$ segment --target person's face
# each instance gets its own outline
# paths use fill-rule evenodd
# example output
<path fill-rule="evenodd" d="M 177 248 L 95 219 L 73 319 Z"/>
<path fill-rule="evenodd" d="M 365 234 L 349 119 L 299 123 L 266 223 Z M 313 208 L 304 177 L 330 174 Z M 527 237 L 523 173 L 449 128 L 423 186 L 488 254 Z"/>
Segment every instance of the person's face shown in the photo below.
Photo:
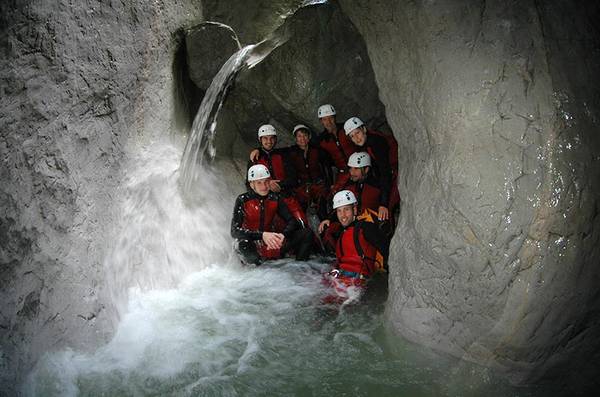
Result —
<path fill-rule="evenodd" d="M 303 150 L 307 148 L 310 139 L 310 135 L 304 131 L 300 130 L 296 132 L 296 134 L 295 139 L 298 146 Z"/>
<path fill-rule="evenodd" d="M 273 149 L 277 141 L 277 137 L 274 135 L 267 135 L 269 136 L 264 136 L 260 137 L 260 143 L 263 149 L 267 151 L 269 151 Z"/>
<path fill-rule="evenodd" d="M 268 195 L 270 187 L 269 183 L 271 179 L 272 178 L 265 178 L 263 179 L 256 180 L 254 181 L 250 181 L 249 184 L 253 191 L 259 195 L 264 196 Z"/>
<path fill-rule="evenodd" d="M 336 127 L 335 116 L 331 115 L 332 116 L 327 116 L 320 118 L 320 121 L 322 125 L 326 130 L 331 131 L 335 130 Z"/>
<path fill-rule="evenodd" d="M 357 212 L 356 205 L 345 205 L 347 206 L 338 207 L 336 210 L 336 214 L 338 219 L 342 226 L 346 227 L 353 222 Z"/>
<path fill-rule="evenodd" d="M 349 169 L 350 179 L 354 182 L 359 182 L 363 180 L 366 176 L 369 170 L 369 167 L 359 167 L 361 168 L 355 167 L 349 167 Z"/>
<path fill-rule="evenodd" d="M 366 131 L 361 127 L 355 129 L 350 132 L 349 136 L 353 143 L 357 145 L 358 146 L 362 146 L 365 144 L 366 140 Z"/>

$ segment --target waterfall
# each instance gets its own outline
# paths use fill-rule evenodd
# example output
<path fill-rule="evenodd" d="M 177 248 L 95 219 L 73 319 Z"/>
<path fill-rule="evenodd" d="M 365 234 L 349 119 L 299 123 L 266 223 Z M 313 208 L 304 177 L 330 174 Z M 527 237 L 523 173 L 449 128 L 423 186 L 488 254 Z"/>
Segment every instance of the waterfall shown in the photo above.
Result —
<path fill-rule="evenodd" d="M 203 162 L 203 157 L 207 151 L 210 158 L 214 158 L 216 152 L 213 143 L 217 125 L 218 114 L 222 106 L 228 89 L 235 79 L 236 75 L 242 67 L 247 56 L 256 45 L 249 45 L 244 47 L 230 57 L 222 67 L 212 81 L 202 101 L 194 120 L 185 148 L 180 167 L 180 183 L 184 192 L 187 193 L 198 180 L 198 169 L 197 164 Z"/>
<path fill-rule="evenodd" d="M 207 154 L 211 160 L 215 155 L 214 138 L 217 126 L 217 118 L 227 93 L 237 74 L 244 67 L 251 68 L 258 64 L 276 48 L 286 41 L 285 35 L 276 35 L 257 44 L 243 47 L 228 59 L 213 79 L 198 109 L 182 155 L 179 147 L 169 140 L 154 142 L 144 148 L 131 159 L 126 171 L 127 177 L 123 189 L 122 215 L 114 243 L 104 263 L 104 271 L 107 282 L 104 288 L 107 300 L 113 304 L 115 312 L 110 318 L 116 323 L 125 311 L 131 289 L 144 291 L 153 289 L 173 287 L 187 275 L 216 263 L 224 264 L 232 261 L 233 250 L 229 227 L 236 191 L 235 187 L 227 185 L 221 170 L 208 167 L 198 168 Z M 194 205 L 189 205 L 192 196 Z"/>
<path fill-rule="evenodd" d="M 116 324 L 125 312 L 131 291 L 143 291 L 173 287 L 189 274 L 204 269 L 215 263 L 224 264 L 230 262 L 233 254 L 229 226 L 235 192 L 224 182 L 219 170 L 206 170 L 195 187 L 203 193 L 203 199 L 198 205 L 190 206 L 184 201 L 178 183 L 182 146 L 165 139 L 151 143 L 133 158 L 127 168 L 127 176 L 120 199 L 121 217 L 109 253 L 104 262 L 104 273 L 106 282 L 103 288 L 107 301 L 111 302 L 116 311 L 110 319 Z"/>
<path fill-rule="evenodd" d="M 289 38 L 290 32 L 285 29 L 281 29 L 268 38 L 256 44 L 248 45 L 240 49 L 227 60 L 213 79 L 206 93 L 203 98 L 193 122 L 184 151 L 180 167 L 180 183 L 183 193 L 189 195 L 194 186 L 198 181 L 198 164 L 203 163 L 204 157 L 207 153 L 210 160 L 217 154 L 213 143 L 216 132 L 218 115 L 223 104 L 228 90 L 234 81 L 238 73 L 245 67 L 250 69 L 256 66 L 269 55 L 272 51 L 286 42 Z M 301 7 L 322 3 L 324 1 L 309 1 Z"/>

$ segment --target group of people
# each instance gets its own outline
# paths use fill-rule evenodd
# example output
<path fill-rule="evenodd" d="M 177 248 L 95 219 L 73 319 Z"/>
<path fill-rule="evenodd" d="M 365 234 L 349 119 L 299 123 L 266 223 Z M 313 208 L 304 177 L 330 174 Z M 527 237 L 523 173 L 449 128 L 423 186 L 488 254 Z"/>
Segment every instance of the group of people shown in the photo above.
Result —
<path fill-rule="evenodd" d="M 300 123 L 292 129 L 296 144 L 286 148 L 277 148 L 277 129 L 268 123 L 258 129 L 259 146 L 250 153 L 247 174 L 247 192 L 239 195 L 235 203 L 231 227 L 232 237 L 237 240 L 237 250 L 244 263 L 259 265 L 263 260 L 274 259 L 293 254 L 298 261 L 307 260 L 312 253 L 335 253 L 337 259 L 332 277 L 345 285 L 363 286 L 374 273 L 385 270 L 389 243 L 394 229 L 393 224 L 399 209 L 400 198 L 397 187 L 397 144 L 393 136 L 369 129 L 359 117 L 351 117 L 344 124 L 336 123 L 336 110 L 330 103 L 318 107 L 317 115 L 324 130 L 317 136 L 312 136 L 310 128 Z M 311 230 L 307 213 L 314 213 L 319 219 L 319 226 Z"/>

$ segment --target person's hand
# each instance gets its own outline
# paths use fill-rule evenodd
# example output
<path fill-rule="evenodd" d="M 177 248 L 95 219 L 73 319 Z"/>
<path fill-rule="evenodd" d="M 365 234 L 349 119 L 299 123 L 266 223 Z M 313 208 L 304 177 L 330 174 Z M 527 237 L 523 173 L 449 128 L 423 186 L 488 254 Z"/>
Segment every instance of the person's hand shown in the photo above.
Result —
<path fill-rule="evenodd" d="M 250 157 L 249 157 L 251 162 L 254 162 L 258 160 L 259 152 L 259 150 L 257 149 L 253 149 L 250 153 Z"/>
<path fill-rule="evenodd" d="M 321 234 L 325 229 L 327 227 L 330 225 L 330 220 L 328 220 L 326 219 L 321 222 L 318 227 L 318 233 Z"/>
<path fill-rule="evenodd" d="M 277 249 L 281 248 L 282 245 L 285 237 L 284 235 L 280 233 L 268 232 L 263 232 L 262 239 L 265 243 L 269 249 Z"/>
<path fill-rule="evenodd" d="M 388 220 L 389 218 L 389 213 L 387 208 L 383 206 L 380 206 L 379 208 L 378 215 L 378 219 L 382 221 Z"/>
<path fill-rule="evenodd" d="M 270 190 L 277 193 L 281 191 L 281 187 L 279 184 L 280 180 L 272 180 L 269 182 L 270 188 Z"/>

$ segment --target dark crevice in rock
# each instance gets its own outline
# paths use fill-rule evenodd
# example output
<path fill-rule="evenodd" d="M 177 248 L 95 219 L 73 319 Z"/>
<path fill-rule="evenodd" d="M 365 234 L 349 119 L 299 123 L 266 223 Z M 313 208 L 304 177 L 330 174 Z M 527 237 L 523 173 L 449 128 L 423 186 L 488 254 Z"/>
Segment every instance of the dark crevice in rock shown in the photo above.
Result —
<path fill-rule="evenodd" d="M 174 110 L 174 116 L 173 114 L 175 129 L 188 132 L 191 127 L 195 113 L 198 108 L 204 94 L 204 90 L 199 89 L 194 83 L 190 77 L 189 68 L 187 58 L 187 51 L 185 35 L 185 31 L 181 29 L 176 33 L 177 49 L 174 55 L 172 65 L 173 84 Z"/>

